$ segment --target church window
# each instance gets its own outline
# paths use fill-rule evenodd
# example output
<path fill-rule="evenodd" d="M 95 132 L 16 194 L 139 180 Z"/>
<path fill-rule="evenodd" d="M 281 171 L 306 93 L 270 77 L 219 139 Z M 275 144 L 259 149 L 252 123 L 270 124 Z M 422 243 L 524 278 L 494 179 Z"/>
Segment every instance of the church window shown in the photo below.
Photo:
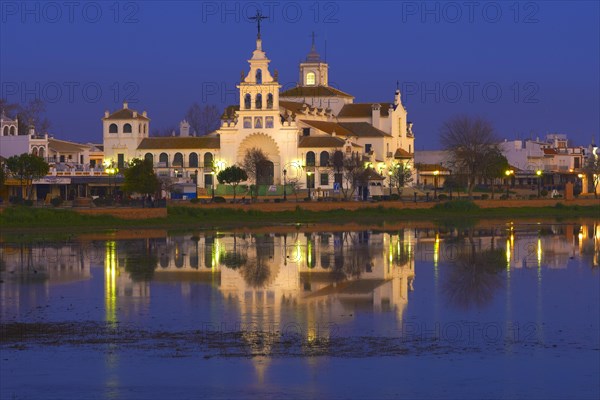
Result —
<path fill-rule="evenodd" d="M 314 152 L 310 151 L 306 153 L 306 166 L 310 166 L 314 167 L 316 162 L 316 157 Z"/>
<path fill-rule="evenodd" d="M 265 119 L 265 128 L 273 128 L 274 126 L 274 118 L 271 116 L 267 116 Z"/>
<path fill-rule="evenodd" d="M 272 109 L 273 107 L 273 96 L 270 92 L 267 96 L 267 109 Z"/>
<path fill-rule="evenodd" d="M 198 168 L 198 154 L 196 153 L 190 153 L 189 156 L 189 167 L 192 168 Z"/>
<path fill-rule="evenodd" d="M 9 130 L 8 126 L 5 126 L 3 129 L 3 134 L 4 136 L 8 136 L 9 134 Z"/>
<path fill-rule="evenodd" d="M 11 136 L 15 136 L 16 134 L 16 128 L 15 126 L 11 126 L 10 130 L 10 134 Z"/>
<path fill-rule="evenodd" d="M 258 109 L 262 109 L 262 96 L 260 93 L 256 95 L 255 102 L 255 108 Z"/>
<path fill-rule="evenodd" d="M 114 124 L 110 124 L 109 129 L 109 133 L 118 133 L 118 127 L 117 125 L 113 123 Z"/>
<path fill-rule="evenodd" d="M 141 122 L 138 126 L 138 133 L 142 133 L 142 125 Z"/>
<path fill-rule="evenodd" d="M 251 109 L 251 96 L 250 94 L 246 94 L 244 98 L 244 108 L 247 109 Z"/>
<path fill-rule="evenodd" d="M 320 185 L 323 186 L 328 186 L 329 184 L 329 174 L 327 173 L 321 173 L 320 176 Z"/>
<path fill-rule="evenodd" d="M 42 147 L 39 148 L 38 156 L 44 158 L 45 156 L 45 149 Z"/>
<path fill-rule="evenodd" d="M 173 162 L 173 166 L 182 167 L 183 165 L 183 157 L 182 153 L 177 152 L 174 156 Z"/>
<path fill-rule="evenodd" d="M 252 117 L 244 117 L 243 120 L 243 128 L 249 129 L 252 128 Z"/>
<path fill-rule="evenodd" d="M 123 130 L 124 133 L 132 133 L 132 128 L 131 124 L 128 123 L 124 125 Z"/>
<path fill-rule="evenodd" d="M 204 168 L 207 169 L 212 169 L 213 165 L 213 157 L 212 153 L 208 152 L 204 154 Z"/>
<path fill-rule="evenodd" d="M 166 152 L 165 154 L 164 152 L 159 155 L 159 163 L 163 164 L 162 165 L 162 166 L 167 167 L 169 166 L 168 160 L 168 156 Z"/>
<path fill-rule="evenodd" d="M 262 73 L 261 69 L 257 69 L 256 74 L 256 83 L 258 84 L 262 84 Z"/>
<path fill-rule="evenodd" d="M 144 129 L 143 127 L 144 131 L 143 133 L 147 133 L 147 124 L 144 124 Z"/>
<path fill-rule="evenodd" d="M 315 73 L 313 72 L 308 72 L 306 76 L 306 85 L 315 85 L 315 81 L 316 81 L 315 77 Z"/>
<path fill-rule="evenodd" d="M 258 129 L 262 128 L 262 117 L 255 117 L 254 122 L 254 128 L 258 128 Z"/>
<path fill-rule="evenodd" d="M 35 146 L 32 151 L 32 155 L 37 156 L 38 154 L 38 150 Z"/>
<path fill-rule="evenodd" d="M 153 154 L 151 153 L 146 153 L 144 157 L 144 159 L 150 162 L 151 163 L 153 163 Z"/>
<path fill-rule="evenodd" d="M 320 154 L 320 166 L 324 167 L 329 165 L 329 152 L 325 151 L 322 151 Z"/>

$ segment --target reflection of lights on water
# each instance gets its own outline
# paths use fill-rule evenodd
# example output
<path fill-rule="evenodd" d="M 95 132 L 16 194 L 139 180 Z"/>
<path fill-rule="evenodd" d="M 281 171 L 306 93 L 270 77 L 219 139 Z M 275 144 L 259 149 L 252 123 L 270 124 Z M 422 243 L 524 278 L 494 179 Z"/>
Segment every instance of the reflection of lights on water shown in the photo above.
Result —
<path fill-rule="evenodd" d="M 221 245 L 220 240 L 215 238 L 212 248 L 212 263 L 211 267 L 213 271 L 217 268 L 220 262 L 221 254 Z"/>
<path fill-rule="evenodd" d="M 506 268 L 508 273 L 510 273 L 511 252 L 511 250 L 510 240 L 508 239 L 507 239 L 506 244 L 506 258 L 507 266 Z"/>
<path fill-rule="evenodd" d="M 436 276 L 437 274 L 437 270 L 439 258 L 439 235 L 437 232 L 436 235 L 434 245 L 434 256 L 433 254 L 434 260 L 433 258 L 434 263 L 434 267 L 436 267 Z"/>
<path fill-rule="evenodd" d="M 537 245 L 537 257 L 538 267 L 541 267 L 542 257 L 542 247 L 541 238 L 538 238 Z"/>
<path fill-rule="evenodd" d="M 112 323 L 116 323 L 116 296 L 117 298 L 116 287 L 117 261 L 116 248 L 116 241 L 106 241 L 105 264 L 105 303 L 106 321 Z"/>

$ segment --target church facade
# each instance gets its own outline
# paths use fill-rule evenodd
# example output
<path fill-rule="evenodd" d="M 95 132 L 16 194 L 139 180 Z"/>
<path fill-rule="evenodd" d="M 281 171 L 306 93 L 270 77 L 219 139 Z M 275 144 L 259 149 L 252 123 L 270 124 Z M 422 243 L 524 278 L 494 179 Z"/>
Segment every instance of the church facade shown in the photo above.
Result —
<path fill-rule="evenodd" d="M 168 176 L 183 184 L 193 183 L 200 189 L 213 187 L 215 173 L 229 166 L 242 164 L 245 154 L 253 148 L 260 148 L 270 161 L 260 172 L 259 185 L 282 185 L 287 180 L 296 180 L 300 187 L 314 189 L 319 192 L 338 189 L 342 178 L 333 166 L 333 159 L 353 157 L 373 169 L 372 177 L 387 187 L 389 171 L 400 163 L 413 165 L 414 137 L 411 123 L 407 121 L 407 112 L 401 101 L 400 91 L 396 90 L 392 102 L 372 103 L 356 103 L 353 96 L 329 85 L 328 65 L 315 50 L 314 36 L 311 51 L 299 67 L 300 77 L 297 87 L 282 92 L 276 69 L 272 73 L 259 32 L 250 60 L 248 73 L 242 73 L 239 85 L 239 101 L 237 105 L 228 106 L 221 117 L 220 128 L 208 135 L 198 137 L 189 135 L 189 123 L 182 121 L 180 135 L 169 137 L 149 137 L 149 116 L 130 109 L 125 103 L 124 108 L 113 113 L 106 112 L 103 122 L 105 160 L 121 166 L 134 157 L 151 159 L 159 176 Z"/>

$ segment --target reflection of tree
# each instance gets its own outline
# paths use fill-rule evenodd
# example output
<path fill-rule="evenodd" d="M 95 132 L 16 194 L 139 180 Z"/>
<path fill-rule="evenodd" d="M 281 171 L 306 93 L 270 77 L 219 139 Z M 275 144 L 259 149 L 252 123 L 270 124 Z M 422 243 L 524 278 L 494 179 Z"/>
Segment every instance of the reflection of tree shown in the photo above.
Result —
<path fill-rule="evenodd" d="M 125 269 L 129 274 L 131 279 L 135 282 L 152 280 L 154 272 L 158 263 L 158 259 L 151 243 L 149 240 L 136 240 L 134 241 L 129 241 L 119 249 L 124 255 L 125 265 Z"/>
<path fill-rule="evenodd" d="M 370 272 L 372 265 L 372 257 L 369 250 L 369 232 L 344 232 L 337 238 L 341 239 L 341 243 L 334 251 L 334 267 L 332 271 L 333 278 L 338 281 L 353 278 L 358 279 L 363 272 Z"/>
<path fill-rule="evenodd" d="M 495 291 L 502 286 L 502 279 L 498 272 L 502 271 L 505 265 L 504 249 L 477 251 L 474 245 L 470 245 L 468 251 L 458 254 L 452 263 L 447 279 L 444 283 L 442 289 L 451 304 L 463 308 L 467 309 L 473 306 L 478 307 L 482 307 L 490 303 L 494 296 Z"/>
<path fill-rule="evenodd" d="M 240 272 L 247 284 L 254 288 L 260 288 L 265 286 L 271 277 L 271 271 L 269 261 L 273 259 L 274 255 L 274 241 L 272 237 L 266 235 L 264 236 L 258 235 L 254 237 L 255 243 L 256 257 L 248 258 L 240 270 Z"/>

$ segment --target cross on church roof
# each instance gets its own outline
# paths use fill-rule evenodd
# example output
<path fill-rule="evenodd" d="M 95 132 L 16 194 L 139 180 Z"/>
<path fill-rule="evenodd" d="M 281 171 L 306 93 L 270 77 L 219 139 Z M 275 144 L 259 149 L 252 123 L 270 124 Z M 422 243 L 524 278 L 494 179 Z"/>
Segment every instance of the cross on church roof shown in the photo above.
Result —
<path fill-rule="evenodd" d="M 257 22 L 257 38 L 260 39 L 261 37 L 261 30 L 260 28 L 261 20 L 266 19 L 268 19 L 268 17 L 262 15 L 260 11 L 258 9 L 257 12 L 255 16 L 248 18 Z"/>

